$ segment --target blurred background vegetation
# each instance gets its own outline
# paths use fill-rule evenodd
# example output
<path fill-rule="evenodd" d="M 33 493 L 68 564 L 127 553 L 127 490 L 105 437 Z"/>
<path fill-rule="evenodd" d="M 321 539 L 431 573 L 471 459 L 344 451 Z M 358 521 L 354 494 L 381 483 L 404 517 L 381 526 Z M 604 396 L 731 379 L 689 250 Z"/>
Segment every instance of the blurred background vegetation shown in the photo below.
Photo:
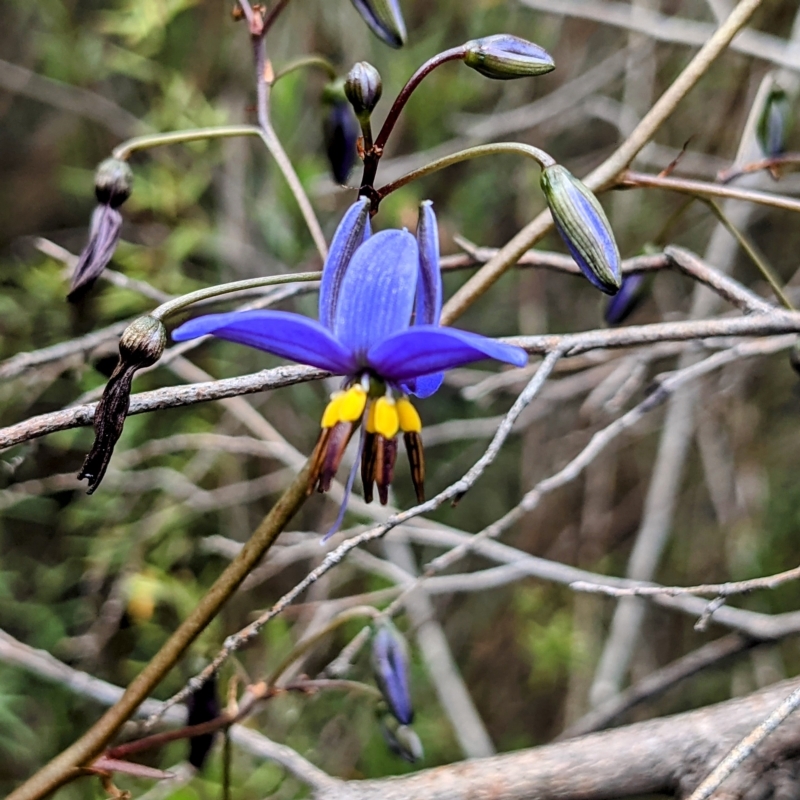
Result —
<path fill-rule="evenodd" d="M 93 209 L 93 168 L 123 139 L 139 133 L 253 120 L 252 59 L 244 24 L 232 21 L 230 0 L 5 0 L 0 48 L 0 358 L 43 347 L 132 318 L 154 307 L 153 299 L 101 280 L 79 305 L 68 305 L 65 266 L 36 249 L 37 236 L 78 253 Z M 125 452 L 174 433 L 250 434 L 228 411 L 210 404 L 129 418 L 106 484 L 90 498 L 74 478 L 93 439 L 90 428 L 61 432 L 2 453 L 0 508 L 0 628 L 69 664 L 117 684 L 126 685 L 193 606 L 226 562 L 207 545 L 213 535 L 244 542 L 287 480 L 275 460 L 195 448 L 125 462 Z M 390 51 L 369 32 L 347 0 L 294 0 L 268 37 L 269 54 L 277 69 L 302 54 L 321 53 L 343 74 L 358 59 L 376 64 L 385 83 L 379 118 L 412 71 L 430 55 L 471 38 L 506 30 L 537 42 L 553 53 L 558 70 L 540 79 L 500 83 L 450 64 L 426 79 L 402 116 L 383 169 L 391 171 L 394 158 L 441 145 L 508 111 L 552 94 L 629 46 L 628 32 L 595 22 L 550 15 L 509 0 L 400 0 L 410 34 L 407 48 Z M 800 497 L 796 477 L 800 396 L 785 354 L 736 364 L 708 378 L 669 545 L 657 578 L 671 585 L 754 577 L 796 565 Z M 135 182 L 113 268 L 169 294 L 264 273 L 320 268 L 310 237 L 283 178 L 256 139 L 155 149 L 132 157 Z M 437 597 L 434 607 L 476 706 L 498 751 L 546 742 L 588 709 L 587 692 L 614 604 L 528 579 L 485 593 Z M 664 414 L 659 411 L 600 457 L 584 477 L 551 496 L 505 538 L 526 552 L 604 572 L 622 575 L 640 518 Z M 588 392 L 563 382 L 608 362 L 587 357 L 567 362 L 478 488 L 435 516 L 464 531 L 478 531 L 507 511 L 534 482 L 558 470 L 611 418 Z M 419 200 L 434 199 L 445 253 L 457 252 L 456 233 L 484 246 L 500 246 L 544 206 L 535 166 L 508 156 L 466 163 L 402 189 L 383 203 L 375 227 L 414 225 Z M 338 777 L 380 776 L 413 769 L 386 750 L 370 702 L 357 694 L 274 699 L 253 720 L 258 728 Z M 729 52 L 658 133 L 661 150 L 642 159 L 642 167 L 657 171 L 690 139 L 685 172 L 709 178 L 733 159 L 750 104 L 768 63 Z M 0 794 L 72 742 L 99 714 L 97 703 L 0 663 Z M 550 271 L 513 270 L 458 323 L 488 335 L 586 330 L 602 324 L 602 302 L 586 281 Z M 322 143 L 324 74 L 302 69 L 277 82 L 272 98 L 273 121 L 329 236 L 353 195 L 332 185 Z M 619 68 L 601 89 L 508 136 L 545 148 L 577 175 L 584 175 L 620 142 L 625 71 Z M 0 422 L 6 424 L 63 407 L 103 385 L 116 361 L 116 340 L 0 383 Z M 703 705 L 798 672 L 797 641 L 789 640 L 708 672 L 633 713 L 632 718 Z M 297 582 L 321 554 L 296 563 L 235 598 L 158 690 L 159 698 L 171 695 L 238 629 Z M 683 199 L 665 193 L 637 191 L 603 199 L 625 258 L 643 251 Z M 292 446 L 307 454 L 313 445 L 327 387 L 309 383 L 249 398 Z M 654 609 L 635 653 L 632 680 L 720 635 L 718 628 L 699 635 L 686 617 Z M 430 766 L 463 757 L 416 648 L 412 648 L 416 724 Z M 476 402 L 465 399 L 460 389 L 486 375 L 482 370 L 460 370 L 421 410 L 426 425 L 496 416 L 510 407 L 517 385 Z M 268 625 L 259 641 L 222 672 L 223 687 L 235 672 L 260 678 L 284 656 L 313 617 L 313 606 L 303 606 Z M 795 277 L 800 230 L 787 211 L 755 214 L 748 232 L 786 283 Z M 236 798 L 301 796 L 306 790 L 280 768 L 234 750 L 232 778 Z M 472 432 L 428 447 L 430 493 L 457 479 L 483 450 L 490 435 Z M 216 341 L 191 353 L 192 362 L 216 378 L 242 374 L 280 363 L 263 353 Z M 679 275 L 660 273 L 635 322 L 685 318 L 693 286 Z M 653 68 L 646 104 L 668 86 L 691 55 L 687 47 L 660 43 L 635 70 Z M 389 582 L 346 564 L 304 598 L 308 602 L 385 588 Z M 716 222 L 698 203 L 673 225 L 667 238 L 701 252 Z M 214 797 L 222 775 L 219 746 L 200 776 L 173 795 L 185 799 Z M 797 3 L 770 0 L 752 26 L 786 38 Z M 769 613 L 798 609 L 798 586 L 733 602 Z M 336 506 L 315 496 L 292 524 L 297 531 L 323 531 Z M 324 666 L 362 626 L 353 621 L 303 664 L 309 675 Z M 706 0 L 662 0 L 660 11 L 706 22 L 712 20 Z M 136 379 L 135 392 L 196 379 L 178 369 L 159 368 Z M 729 498 L 716 506 L 703 435 L 714 441 Z M 185 757 L 185 742 L 148 756 L 148 763 L 165 768 Z M 404 463 L 394 484 L 400 508 L 414 499 Z M 100 786 L 84 780 L 61 791 L 63 798 L 95 797 Z M 751 263 L 739 255 L 733 275 L 761 290 Z M 36 74 L 11 91 L 8 62 Z M 282 305 L 313 315 L 316 297 L 309 294 Z M 647 365 L 650 375 L 674 367 L 675 354 Z M 351 675 L 370 681 L 367 658 L 360 656 Z M 448 295 L 466 279 L 461 271 L 445 278 Z M 417 550 L 418 565 L 428 562 L 435 551 Z M 552 235 L 541 247 L 564 251 Z"/>

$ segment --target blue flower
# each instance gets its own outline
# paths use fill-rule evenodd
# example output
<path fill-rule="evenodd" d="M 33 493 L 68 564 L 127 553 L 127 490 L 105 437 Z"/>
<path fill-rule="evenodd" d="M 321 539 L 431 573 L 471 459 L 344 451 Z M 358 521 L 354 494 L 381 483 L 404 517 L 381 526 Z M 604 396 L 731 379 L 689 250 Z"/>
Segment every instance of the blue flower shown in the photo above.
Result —
<path fill-rule="evenodd" d="M 319 322 L 291 312 L 257 310 L 207 315 L 185 323 L 172 333 L 176 342 L 211 334 L 346 377 L 342 389 L 333 395 L 322 416 L 322 431 L 312 458 L 310 489 L 328 490 L 351 437 L 362 420 L 365 424 L 360 446 L 365 499 L 371 501 L 373 483 L 377 483 L 380 499 L 385 505 L 395 463 L 397 433 L 403 432 L 418 500 L 423 501 L 424 466 L 420 418 L 407 395 L 429 396 L 441 386 L 444 371 L 489 357 L 523 367 L 528 355 L 521 349 L 476 334 L 439 326 L 442 296 L 436 219 L 429 201 L 422 203 L 416 237 L 405 230 L 386 230 L 370 236 L 369 201 L 362 197 L 347 211 L 334 236 L 323 270 L 319 300 Z M 349 493 L 355 473 L 353 469 L 346 484 Z"/>

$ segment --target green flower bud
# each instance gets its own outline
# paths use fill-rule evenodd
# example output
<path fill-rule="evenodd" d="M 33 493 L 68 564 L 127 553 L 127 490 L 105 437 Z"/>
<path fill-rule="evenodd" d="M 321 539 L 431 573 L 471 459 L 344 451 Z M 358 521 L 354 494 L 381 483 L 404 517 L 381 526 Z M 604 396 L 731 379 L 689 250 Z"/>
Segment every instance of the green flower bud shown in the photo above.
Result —
<path fill-rule="evenodd" d="M 363 61 L 355 64 L 345 78 L 344 91 L 357 117 L 362 118 L 368 118 L 376 106 L 382 94 L 382 79 L 376 68 L 367 62 Z"/>
<path fill-rule="evenodd" d="M 463 63 L 489 78 L 503 80 L 542 75 L 556 68 L 551 56 L 541 47 L 524 39 L 508 34 L 497 34 L 468 42 L 465 46 L 468 51 Z"/>
<path fill-rule="evenodd" d="M 543 169 L 541 177 L 541 186 L 546 198 L 557 229 L 579 267 L 592 284 L 607 294 L 613 295 L 619 290 L 622 281 L 619 251 L 606 215 L 594 194 L 559 163 Z"/>
<path fill-rule="evenodd" d="M 131 194 L 133 178 L 133 174 L 127 162 L 116 158 L 108 158 L 98 166 L 95 176 L 95 192 L 98 202 L 116 208 L 126 201 Z"/>

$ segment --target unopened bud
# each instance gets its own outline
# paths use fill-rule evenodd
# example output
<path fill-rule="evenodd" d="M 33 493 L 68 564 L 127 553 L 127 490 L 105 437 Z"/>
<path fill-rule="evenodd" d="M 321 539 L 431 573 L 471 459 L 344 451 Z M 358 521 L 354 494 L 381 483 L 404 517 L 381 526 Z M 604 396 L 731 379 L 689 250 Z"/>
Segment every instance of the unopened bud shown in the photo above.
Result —
<path fill-rule="evenodd" d="M 498 34 L 470 41 L 465 45 L 467 52 L 464 63 L 490 79 L 504 80 L 542 75 L 556 68 L 551 56 L 541 47 L 533 43 L 510 34 Z"/>
<path fill-rule="evenodd" d="M 378 103 L 382 94 L 382 81 L 378 70 L 368 62 L 362 61 L 355 64 L 348 73 L 345 79 L 344 91 L 357 117 L 362 118 L 368 118 Z"/>
<path fill-rule="evenodd" d="M 389 621 L 382 621 L 377 626 L 373 636 L 371 658 L 374 675 L 379 688 L 392 714 L 402 725 L 409 725 L 413 719 L 413 712 L 409 688 L 408 669 L 408 650 L 404 639 L 395 626 Z"/>
<path fill-rule="evenodd" d="M 334 179 L 339 184 L 345 184 L 356 162 L 357 154 L 357 143 L 360 130 L 357 122 L 347 102 L 338 102 L 331 105 L 326 116 L 323 121 L 323 136 L 328 159 Z"/>
<path fill-rule="evenodd" d="M 557 229 L 579 267 L 592 284 L 607 294 L 613 295 L 619 290 L 622 281 L 619 251 L 609 222 L 598 200 L 588 188 L 561 165 L 556 164 L 543 169 L 541 177 L 541 186 L 546 198 Z"/>
<path fill-rule="evenodd" d="M 397 0 L 352 0 L 353 4 L 371 30 L 383 41 L 391 47 L 400 48 L 406 41 L 406 30 L 403 18 Z"/>
<path fill-rule="evenodd" d="M 126 201 L 132 192 L 133 174 L 127 162 L 117 158 L 108 158 L 98 166 L 95 176 L 95 194 L 99 203 L 116 208 Z"/>
<path fill-rule="evenodd" d="M 781 155 L 785 150 L 785 145 L 792 121 L 790 103 L 785 91 L 779 88 L 773 88 L 769 93 L 757 126 L 757 136 L 759 144 L 765 156 L 771 158 Z"/>
<path fill-rule="evenodd" d="M 167 337 L 165 326 L 160 320 L 152 316 L 146 315 L 135 320 L 124 330 L 119 344 L 120 360 L 131 366 L 138 368 L 149 366 L 157 362 L 163 353 L 166 345 Z"/>
<path fill-rule="evenodd" d="M 216 675 L 213 675 L 187 697 L 186 705 L 188 710 L 187 725 L 192 726 L 212 721 L 220 717 L 220 708 L 217 696 L 217 682 Z M 189 738 L 189 750 L 188 761 L 196 769 L 201 769 L 205 762 L 214 740 L 215 734 L 211 732 Z"/>

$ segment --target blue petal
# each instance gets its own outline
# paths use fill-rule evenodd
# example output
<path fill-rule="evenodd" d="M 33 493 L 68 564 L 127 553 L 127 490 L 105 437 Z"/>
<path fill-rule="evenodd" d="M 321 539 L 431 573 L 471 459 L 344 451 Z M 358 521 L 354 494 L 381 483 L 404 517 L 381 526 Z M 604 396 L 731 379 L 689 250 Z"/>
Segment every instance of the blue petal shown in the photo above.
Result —
<path fill-rule="evenodd" d="M 425 201 L 420 205 L 419 218 L 416 234 L 419 250 L 419 262 L 420 270 L 417 288 L 416 305 L 416 324 L 437 325 L 440 318 L 442 303 L 442 284 L 439 260 L 439 245 L 437 221 L 430 201 Z"/>
<path fill-rule="evenodd" d="M 327 328 L 332 330 L 335 316 L 339 293 L 344 275 L 355 251 L 369 237 L 369 214 L 370 200 L 361 197 L 346 212 L 335 233 L 323 269 L 319 298 L 319 320 Z"/>
<path fill-rule="evenodd" d="M 431 396 L 439 389 L 443 382 L 444 378 L 444 373 L 438 372 L 433 374 L 417 377 L 401 384 L 401 388 L 405 393 L 414 395 L 421 398 L 425 398 Z"/>
<path fill-rule="evenodd" d="M 527 354 L 519 347 L 498 342 L 480 335 L 455 329 L 435 326 L 417 326 L 391 336 L 372 347 L 368 354 L 368 363 L 380 376 L 389 381 L 399 383 L 488 358 L 499 360 L 521 367 L 527 363 Z"/>
<path fill-rule="evenodd" d="M 291 312 L 254 310 L 207 315 L 188 321 L 173 331 L 172 338 L 176 341 L 183 341 L 209 334 L 231 341 L 251 346 L 285 358 L 339 374 L 348 374 L 355 371 L 356 364 L 351 352 L 333 337 L 331 333 L 316 321 Z"/>
<path fill-rule="evenodd" d="M 333 330 L 337 339 L 354 354 L 363 366 L 366 362 L 366 353 L 373 344 L 409 326 L 413 306 L 419 269 L 416 239 L 406 231 L 386 230 L 374 235 L 358 248 L 343 278 L 338 300 Z"/>

